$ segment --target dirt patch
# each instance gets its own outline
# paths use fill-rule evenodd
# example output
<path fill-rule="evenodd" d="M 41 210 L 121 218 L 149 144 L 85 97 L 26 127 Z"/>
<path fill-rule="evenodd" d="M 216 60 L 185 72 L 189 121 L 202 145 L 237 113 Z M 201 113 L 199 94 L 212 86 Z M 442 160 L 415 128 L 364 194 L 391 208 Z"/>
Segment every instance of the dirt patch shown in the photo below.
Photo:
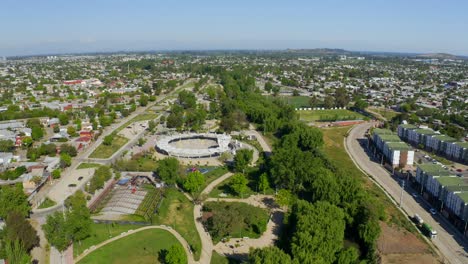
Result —
<path fill-rule="evenodd" d="M 386 223 L 382 222 L 380 224 L 382 232 L 377 242 L 377 246 L 381 256 L 382 262 L 387 264 L 396 263 L 412 263 L 410 264 L 417 263 L 440 263 L 437 257 L 433 255 L 429 246 L 414 234 L 402 228 L 393 225 L 391 226 Z"/>
<path fill-rule="evenodd" d="M 381 263 L 386 264 L 437 264 L 442 263 L 436 259 L 432 254 L 389 254 L 381 257 Z"/>
<path fill-rule="evenodd" d="M 380 224 L 382 232 L 377 242 L 377 246 L 379 251 L 383 254 L 412 254 L 431 253 L 428 245 L 422 241 L 414 234 L 402 228 L 398 228 L 397 226 L 390 226 L 386 223 L 382 222 Z"/>

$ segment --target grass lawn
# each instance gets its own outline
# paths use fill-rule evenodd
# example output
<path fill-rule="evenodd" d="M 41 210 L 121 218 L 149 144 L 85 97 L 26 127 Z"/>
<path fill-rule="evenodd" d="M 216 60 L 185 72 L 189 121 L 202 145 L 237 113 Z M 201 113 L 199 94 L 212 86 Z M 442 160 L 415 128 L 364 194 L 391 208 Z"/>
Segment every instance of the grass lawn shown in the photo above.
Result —
<path fill-rule="evenodd" d="M 115 135 L 111 145 L 107 146 L 101 143 L 89 157 L 90 158 L 108 158 L 110 157 L 118 150 L 130 140 L 126 138 L 118 135 Z"/>
<path fill-rule="evenodd" d="M 308 122 L 317 121 L 335 121 L 352 120 L 363 119 L 366 117 L 361 114 L 345 109 L 338 109 L 334 110 L 328 109 L 330 110 L 324 110 L 296 111 L 299 115 L 301 120 Z"/>
<path fill-rule="evenodd" d="M 400 113 L 394 111 L 389 109 L 381 108 L 369 108 L 370 111 L 377 113 L 384 117 L 385 119 L 390 120 L 396 116 L 400 114 Z"/>
<path fill-rule="evenodd" d="M 173 188 L 167 188 L 158 214 L 154 215 L 153 220 L 153 224 L 158 225 L 165 225 L 170 226 L 176 230 L 181 236 L 185 238 L 192 248 L 195 260 L 199 259 L 201 251 L 201 240 L 195 226 L 193 214 L 193 203 L 188 200 L 181 192 Z"/>
<path fill-rule="evenodd" d="M 101 263 L 124 264 L 130 263 L 135 264 L 140 264 L 159 263 L 158 259 L 160 251 L 169 249 L 173 245 L 179 243 L 177 239 L 170 233 L 168 231 L 156 229 L 150 229 L 133 234 L 115 241 L 93 252 L 80 261 L 79 264 L 94 263 Z"/>
<path fill-rule="evenodd" d="M 100 224 L 92 223 L 92 229 L 91 236 L 85 239 L 80 242 L 74 243 L 73 246 L 74 256 L 78 256 L 80 254 L 86 249 L 94 245 L 96 245 L 108 239 L 119 235 L 123 232 L 127 231 L 131 229 L 137 229 L 143 227 L 139 225 L 130 225 L 108 224 Z"/>
<path fill-rule="evenodd" d="M 47 197 L 46 198 L 43 202 L 42 202 L 38 208 L 39 209 L 48 208 L 53 206 L 56 205 L 56 202 L 52 200 Z"/>
<path fill-rule="evenodd" d="M 227 179 L 219 184 L 210 192 L 208 196 L 214 198 L 247 198 L 250 196 L 255 194 L 255 193 L 249 186 L 246 191 L 242 196 L 237 194 L 233 193 L 230 187 L 230 183 L 231 179 Z M 220 196 L 223 192 L 226 196 Z"/>
<path fill-rule="evenodd" d="M 406 229 L 411 232 L 416 232 L 415 228 L 399 210 L 395 206 L 379 187 L 375 185 L 372 181 L 357 168 L 345 150 L 343 144 L 343 140 L 350 128 L 348 127 L 339 127 L 337 128 L 326 128 L 322 129 L 324 137 L 324 151 L 331 161 L 335 163 L 336 166 L 341 168 L 348 173 L 349 176 L 359 178 L 363 183 L 364 187 L 372 197 L 375 197 L 383 206 L 386 212 L 387 218 L 390 222 Z"/>
<path fill-rule="evenodd" d="M 77 168 L 77 169 L 81 169 L 96 168 L 102 165 L 95 163 L 81 163 Z"/>
<path fill-rule="evenodd" d="M 205 182 L 201 188 L 200 187 L 200 192 L 208 185 L 215 180 L 228 172 L 228 169 L 225 167 L 202 166 L 198 167 L 199 166 L 196 166 L 197 168 L 202 169 L 209 169 L 210 171 L 204 174 L 203 174 L 205 178 Z M 195 198 L 199 193 L 199 192 L 193 195 Z"/>

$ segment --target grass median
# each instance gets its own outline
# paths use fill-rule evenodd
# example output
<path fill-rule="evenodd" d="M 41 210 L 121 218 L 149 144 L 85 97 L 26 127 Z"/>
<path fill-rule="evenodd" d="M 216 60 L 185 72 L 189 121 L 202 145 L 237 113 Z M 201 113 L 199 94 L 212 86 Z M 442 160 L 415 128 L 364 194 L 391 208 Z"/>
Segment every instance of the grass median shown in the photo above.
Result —
<path fill-rule="evenodd" d="M 95 158 L 104 159 L 109 158 L 123 146 L 130 140 L 126 138 L 118 135 L 116 135 L 113 140 L 111 145 L 105 145 L 101 143 L 94 151 L 89 157 L 90 158 Z"/>

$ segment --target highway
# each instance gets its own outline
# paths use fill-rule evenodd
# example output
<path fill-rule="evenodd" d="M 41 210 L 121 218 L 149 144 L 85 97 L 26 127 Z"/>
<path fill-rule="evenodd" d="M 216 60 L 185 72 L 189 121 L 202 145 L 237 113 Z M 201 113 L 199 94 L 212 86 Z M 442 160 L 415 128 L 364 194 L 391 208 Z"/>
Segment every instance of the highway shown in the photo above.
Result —
<path fill-rule="evenodd" d="M 468 256 L 467 252 L 468 246 L 467 242 L 459 231 L 454 228 L 445 218 L 438 214 L 432 216 L 429 211 L 430 206 L 419 195 L 415 198 L 410 194 L 414 191 L 406 183 L 405 191 L 402 192 L 402 188 L 398 179 L 392 177 L 389 172 L 378 163 L 373 161 L 366 151 L 366 140 L 364 136 L 366 130 L 372 126 L 372 123 L 364 123 L 355 126 L 349 133 L 345 141 L 345 146 L 348 153 L 358 167 L 373 178 L 398 205 L 402 194 L 402 210 L 410 217 L 417 213 L 423 220 L 433 227 L 438 233 L 438 237 L 432 240 L 433 244 L 437 247 L 440 252 L 443 263 L 461 264 L 468 263 Z"/>

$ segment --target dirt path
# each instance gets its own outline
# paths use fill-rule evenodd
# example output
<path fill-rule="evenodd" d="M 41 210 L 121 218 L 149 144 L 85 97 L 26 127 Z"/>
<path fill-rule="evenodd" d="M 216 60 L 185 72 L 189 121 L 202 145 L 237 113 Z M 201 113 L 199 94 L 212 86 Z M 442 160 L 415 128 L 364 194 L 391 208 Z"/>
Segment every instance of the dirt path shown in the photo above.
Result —
<path fill-rule="evenodd" d="M 85 257 L 94 251 L 108 244 L 117 240 L 128 236 L 145 230 L 154 229 L 159 229 L 167 231 L 174 235 L 178 241 L 182 244 L 187 255 L 188 263 L 196 263 L 191 252 L 189 250 L 190 247 L 187 241 L 177 232 L 171 228 L 166 226 L 147 226 L 134 230 L 130 230 L 121 234 L 120 235 L 107 240 L 97 245 L 93 246 L 88 250 L 86 250 L 81 254 L 74 259 L 74 262 L 77 263 Z"/>

